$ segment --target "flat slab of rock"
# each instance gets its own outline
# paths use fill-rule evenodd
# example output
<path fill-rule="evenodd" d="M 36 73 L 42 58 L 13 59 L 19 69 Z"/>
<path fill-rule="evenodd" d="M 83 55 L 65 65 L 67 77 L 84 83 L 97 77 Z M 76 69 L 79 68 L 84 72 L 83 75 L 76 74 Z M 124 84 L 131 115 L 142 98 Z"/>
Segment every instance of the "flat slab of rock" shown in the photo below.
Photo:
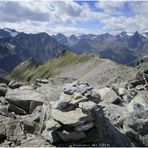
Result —
<path fill-rule="evenodd" d="M 28 113 L 32 113 L 33 111 L 36 107 L 37 106 L 42 105 L 45 100 L 45 99 L 44 95 L 42 95 L 34 91 L 30 90 L 21 90 L 17 89 L 13 90 L 9 89 L 7 92 L 6 96 L 6 100 L 11 104 L 13 104 L 17 106 L 22 109 Z"/>
<path fill-rule="evenodd" d="M 64 125 L 68 125 L 75 126 L 83 123 L 87 121 L 91 121 L 92 119 L 92 117 L 87 115 L 88 114 L 83 113 L 81 109 L 77 108 L 76 110 L 67 112 L 63 112 L 59 110 L 53 109 L 52 112 L 52 117 L 56 120 L 64 124 Z"/>
<path fill-rule="evenodd" d="M 96 109 L 97 104 L 91 101 L 86 101 L 88 102 L 80 102 L 79 104 L 79 108 L 80 108 L 85 111 L 90 111 L 94 109 L 95 107 Z"/>

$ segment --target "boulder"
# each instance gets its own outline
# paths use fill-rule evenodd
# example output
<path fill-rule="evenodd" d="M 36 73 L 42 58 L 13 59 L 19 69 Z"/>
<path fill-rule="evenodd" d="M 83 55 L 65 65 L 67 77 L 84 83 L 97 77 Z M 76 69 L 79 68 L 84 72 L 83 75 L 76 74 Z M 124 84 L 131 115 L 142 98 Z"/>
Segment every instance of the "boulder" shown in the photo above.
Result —
<path fill-rule="evenodd" d="M 144 108 L 146 111 L 148 108 L 148 98 L 147 100 L 148 92 L 146 91 L 140 91 L 131 101 L 128 105 L 127 108 L 129 112 L 133 112 L 136 108 L 137 107 L 139 106 L 140 107 Z"/>
<path fill-rule="evenodd" d="M 77 88 L 78 90 L 77 91 L 81 93 L 83 95 L 89 91 L 90 91 L 94 88 L 87 83 L 82 83 L 78 85 Z"/>
<path fill-rule="evenodd" d="M 60 122 L 65 125 L 77 126 L 78 125 L 86 122 L 87 121 L 91 121 L 92 119 L 92 117 L 91 116 L 84 113 L 83 113 L 81 109 L 78 108 L 75 110 L 67 112 L 63 112 L 59 110 L 53 109 L 52 110 L 52 116 L 55 120 Z"/>
<path fill-rule="evenodd" d="M 62 91 L 62 88 L 57 86 L 50 83 L 46 83 L 48 84 L 41 84 L 41 86 L 37 88 L 37 92 L 42 93 L 40 94 L 44 94 L 44 95 L 47 99 L 51 101 L 55 101 L 59 100 L 59 97 Z"/>
<path fill-rule="evenodd" d="M 106 117 L 108 118 L 113 125 L 118 126 L 122 126 L 125 118 L 126 118 L 126 114 L 127 112 L 125 107 L 117 106 L 119 105 L 110 104 L 108 105 L 106 105 L 103 109 L 105 116 Z"/>
<path fill-rule="evenodd" d="M 105 87 L 106 88 L 99 89 L 95 89 L 95 92 L 97 96 L 100 96 L 100 99 L 105 102 L 113 103 L 118 102 L 119 98 L 117 94 L 116 95 L 115 90 L 114 92 L 111 88 Z"/>
<path fill-rule="evenodd" d="M 25 138 L 25 133 L 24 135 L 23 127 L 21 125 L 19 120 L 15 120 L 9 117 L 6 117 L 0 116 L 0 134 L 1 140 L 7 139 L 9 141 L 15 142 L 17 146 L 18 145 L 19 145 L 21 141 Z"/>
<path fill-rule="evenodd" d="M 45 100 L 45 97 L 42 95 L 34 91 L 30 90 L 21 90 L 17 89 L 13 90 L 9 89 L 7 92 L 6 96 L 6 100 L 11 104 L 15 105 L 20 108 L 27 112 L 28 113 L 32 113 L 33 111 L 36 107 L 37 106 L 42 105 Z M 17 115 L 17 112 L 16 113 Z"/>
<path fill-rule="evenodd" d="M 127 94 L 127 89 L 126 88 L 128 87 L 128 83 L 127 82 L 124 82 L 120 83 L 116 83 L 112 84 L 112 88 L 119 96 L 123 96 Z"/>
<path fill-rule="evenodd" d="M 147 148 L 148 144 L 148 110 L 144 111 L 143 109 L 137 109 L 139 110 L 135 110 L 133 113 L 129 113 L 125 119 L 123 126 L 124 133 L 132 140 L 135 145 L 136 146 L 140 146 L 141 148 L 141 146 L 145 147 L 146 146 Z"/>
<path fill-rule="evenodd" d="M 73 141 L 71 142 L 75 141 L 78 141 L 83 139 L 87 137 L 86 136 L 84 132 L 76 131 L 69 132 L 64 130 L 65 131 L 59 132 L 58 133 L 59 135 L 64 142 L 68 142 Z"/>
<path fill-rule="evenodd" d="M 90 111 L 96 108 L 97 106 L 97 104 L 91 101 L 86 101 L 88 102 L 80 102 L 79 104 L 79 108 L 80 108 L 85 111 Z"/>

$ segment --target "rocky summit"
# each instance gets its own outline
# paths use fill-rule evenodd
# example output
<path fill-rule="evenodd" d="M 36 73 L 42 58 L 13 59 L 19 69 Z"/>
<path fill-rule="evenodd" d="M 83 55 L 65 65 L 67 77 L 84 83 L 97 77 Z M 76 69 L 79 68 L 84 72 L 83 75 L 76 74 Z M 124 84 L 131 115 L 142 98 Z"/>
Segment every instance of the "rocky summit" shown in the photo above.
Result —
<path fill-rule="evenodd" d="M 37 79 L 32 83 L 10 81 L 12 82 L 1 81 L 0 86 L 0 147 L 11 147 L 15 146 L 24 147 L 29 146 L 33 147 L 56 146 L 100 146 L 148 146 L 148 75 L 148 71 L 146 70 L 142 72 L 138 72 L 135 78 L 127 82 L 120 82 L 113 83 L 109 86 L 98 88 L 92 86 L 86 82 L 82 82 L 71 78 L 61 78 Z"/>

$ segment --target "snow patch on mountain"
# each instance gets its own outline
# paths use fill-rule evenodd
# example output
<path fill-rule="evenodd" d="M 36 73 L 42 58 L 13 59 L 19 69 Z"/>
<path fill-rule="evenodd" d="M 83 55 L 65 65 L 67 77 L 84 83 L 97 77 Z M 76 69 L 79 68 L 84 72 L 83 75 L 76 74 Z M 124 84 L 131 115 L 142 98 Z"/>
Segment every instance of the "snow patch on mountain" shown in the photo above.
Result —
<path fill-rule="evenodd" d="M 148 33 L 143 33 L 142 36 L 146 38 L 148 38 Z"/>
<path fill-rule="evenodd" d="M 5 31 L 10 33 L 11 37 L 14 37 L 18 35 L 19 33 L 17 31 L 6 28 L 4 28 Z"/>

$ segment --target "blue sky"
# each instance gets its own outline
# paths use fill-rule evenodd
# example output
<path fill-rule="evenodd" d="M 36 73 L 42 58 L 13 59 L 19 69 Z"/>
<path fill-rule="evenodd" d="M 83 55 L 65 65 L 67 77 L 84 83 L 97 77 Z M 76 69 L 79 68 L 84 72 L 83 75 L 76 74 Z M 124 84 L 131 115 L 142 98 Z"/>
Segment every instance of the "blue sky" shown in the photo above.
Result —
<path fill-rule="evenodd" d="M 123 31 L 132 32 L 138 31 L 143 32 L 148 31 L 148 20 L 147 22 L 148 14 L 148 2 L 140 1 L 108 1 L 104 0 L 94 1 L 76 1 L 70 0 L 62 1 L 48 0 L 50 1 L 34 0 L 28 0 L 24 1 L 0 1 L 0 28 L 4 28 L 4 27 L 16 29 L 16 30 L 31 33 L 43 32 L 47 32 L 48 34 L 52 34 L 63 33 L 67 35 L 76 34 L 90 34 L 88 33 L 97 34 L 105 33 L 107 32 L 115 34 Z"/>

